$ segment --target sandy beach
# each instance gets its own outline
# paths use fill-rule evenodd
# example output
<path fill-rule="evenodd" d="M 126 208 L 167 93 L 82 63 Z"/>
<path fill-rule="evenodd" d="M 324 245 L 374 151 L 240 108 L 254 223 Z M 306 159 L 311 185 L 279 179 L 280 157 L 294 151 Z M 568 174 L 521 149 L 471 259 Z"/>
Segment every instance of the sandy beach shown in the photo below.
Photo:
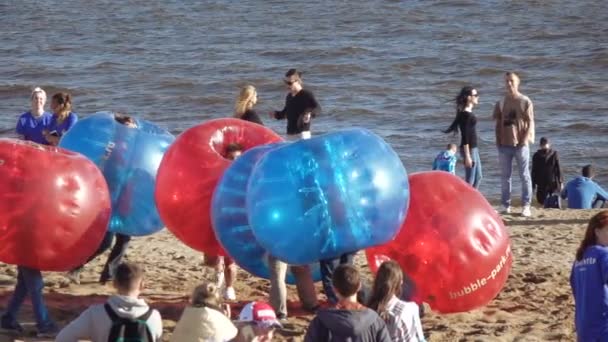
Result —
<path fill-rule="evenodd" d="M 574 341 L 574 307 L 568 280 L 572 260 L 589 218 L 597 211 L 593 210 L 550 210 L 536 209 L 533 218 L 522 218 L 518 212 L 503 217 L 511 235 L 514 263 L 507 284 L 497 298 L 484 307 L 467 313 L 444 315 L 434 313 L 429 310 L 423 319 L 424 331 L 429 341 Z M 201 266 L 202 255 L 184 245 L 165 230 L 155 235 L 134 240 L 128 252 L 128 260 L 145 264 L 146 274 L 144 298 L 154 307 L 159 310 L 163 318 L 164 328 L 163 340 L 169 340 L 172 331 L 188 301 L 188 297 L 193 287 L 206 279 L 211 279 L 211 272 Z M 72 284 L 60 273 L 45 273 L 46 289 L 45 297 L 52 317 L 62 326 L 77 316 L 91 304 L 103 302 L 112 291 L 110 285 L 103 286 L 96 282 L 105 260 L 106 254 L 88 265 L 82 275 L 81 285 Z M 276 337 L 277 341 L 302 341 L 307 326 L 312 316 L 299 309 L 295 288 L 289 287 L 290 318 Z M 268 298 L 269 281 L 253 277 L 240 270 L 236 289 L 238 301 L 232 304 L 233 319 L 247 301 Z M 10 265 L 0 264 L 0 308 L 4 309 L 15 284 L 16 268 Z M 30 304 L 26 303 L 21 314 L 21 321 L 29 333 L 35 331 Z M 364 256 L 361 252 L 355 260 L 369 280 L 370 274 Z M 45 341 L 40 339 L 21 337 L 16 341 Z M 13 337 L 0 335 L 0 341 L 14 341 Z"/>

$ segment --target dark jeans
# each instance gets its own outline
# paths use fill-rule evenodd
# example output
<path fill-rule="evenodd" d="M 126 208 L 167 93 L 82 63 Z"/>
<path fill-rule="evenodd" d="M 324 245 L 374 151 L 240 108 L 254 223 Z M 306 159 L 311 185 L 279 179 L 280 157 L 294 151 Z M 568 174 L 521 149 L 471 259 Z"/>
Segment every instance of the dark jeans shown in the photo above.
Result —
<path fill-rule="evenodd" d="M 38 331 L 43 332 L 49 331 L 54 329 L 55 325 L 50 318 L 46 307 L 44 301 L 42 292 L 44 287 L 41 271 L 22 266 L 17 266 L 18 272 L 17 283 L 12 297 L 9 302 L 6 310 L 1 319 L 1 326 L 6 327 L 17 326 L 17 318 L 19 310 L 25 299 L 28 295 L 32 303 L 33 311 L 37 324 Z"/>
<path fill-rule="evenodd" d="M 116 241 L 111 251 L 100 277 L 100 282 L 105 282 L 111 279 L 116 268 L 121 262 L 127 250 L 129 241 L 131 240 L 131 236 L 115 233 L 108 231 L 97 250 L 86 262 L 86 263 L 76 268 L 76 270 L 80 270 L 88 263 L 109 249 L 115 236 L 116 236 Z"/>
<path fill-rule="evenodd" d="M 320 269 L 324 291 L 330 303 L 334 304 L 338 302 L 338 299 L 333 290 L 332 283 L 333 272 L 339 265 L 344 264 L 348 264 L 352 265 L 354 257 L 357 252 L 349 252 L 351 253 L 346 253 L 337 258 L 320 260 Z"/>

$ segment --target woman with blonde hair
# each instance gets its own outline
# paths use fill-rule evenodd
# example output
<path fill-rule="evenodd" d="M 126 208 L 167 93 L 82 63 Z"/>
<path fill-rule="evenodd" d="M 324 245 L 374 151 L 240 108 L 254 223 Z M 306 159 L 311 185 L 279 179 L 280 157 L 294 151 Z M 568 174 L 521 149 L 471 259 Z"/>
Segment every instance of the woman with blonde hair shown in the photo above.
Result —
<path fill-rule="evenodd" d="M 425 341 L 419 314 L 419 308 L 417 304 L 413 302 L 407 302 L 399 299 L 404 281 L 404 275 L 398 263 L 391 260 L 381 264 L 375 278 L 371 297 L 369 301 L 368 307 L 376 311 L 381 318 L 385 321 L 390 335 L 393 341 L 405 341 L 410 342 L 421 341 Z"/>
<path fill-rule="evenodd" d="M 230 314 L 229 306 L 224 306 L 220 303 L 219 292 L 219 288 L 213 283 L 207 282 L 196 287 L 193 292 L 191 302 L 191 306 L 186 307 L 172 334 L 171 341 L 179 342 L 188 341 L 227 341 L 231 340 L 237 335 L 238 330 L 229 318 Z"/>
<path fill-rule="evenodd" d="M 47 130 L 51 122 L 52 115 L 44 110 L 44 108 L 47 98 L 46 92 L 41 87 L 36 87 L 32 92 L 30 98 L 30 103 L 31 107 L 30 111 L 23 113 L 18 119 L 16 127 L 16 132 L 20 139 L 31 141 L 41 144 L 49 144 L 43 135 L 43 131 Z"/>
<path fill-rule="evenodd" d="M 605 315 L 608 311 L 608 211 L 604 210 L 598 213 L 590 219 L 583 239 L 577 251 L 571 272 L 570 281 L 575 303 L 575 324 L 578 341 L 604 341 L 608 333 L 608 319 Z"/>
<path fill-rule="evenodd" d="M 77 114 L 72 112 L 72 99 L 70 94 L 65 92 L 61 92 L 53 95 L 51 99 L 51 109 L 53 113 L 49 129 L 44 134 L 45 137 L 49 144 L 54 146 L 58 145 L 61 136 L 67 132 L 77 122 L 78 118 Z"/>
<path fill-rule="evenodd" d="M 253 108 L 257 102 L 257 92 L 254 86 L 250 85 L 247 85 L 242 88 L 236 101 L 235 108 L 234 117 L 262 125 L 264 124 Z"/>

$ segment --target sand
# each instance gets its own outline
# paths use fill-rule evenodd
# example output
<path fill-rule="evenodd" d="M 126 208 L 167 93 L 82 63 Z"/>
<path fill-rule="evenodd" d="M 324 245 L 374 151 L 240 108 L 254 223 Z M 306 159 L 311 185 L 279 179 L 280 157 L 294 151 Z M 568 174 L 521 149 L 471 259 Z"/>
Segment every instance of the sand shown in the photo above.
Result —
<path fill-rule="evenodd" d="M 574 308 L 568 279 L 572 260 L 589 218 L 598 211 L 590 210 L 548 210 L 536 209 L 533 218 L 523 218 L 517 213 L 503 217 L 511 235 L 514 260 L 510 276 L 502 292 L 485 307 L 465 313 L 444 315 L 434 313 L 429 310 L 423 319 L 424 333 L 429 341 L 574 341 Z M 162 313 L 165 332 L 162 340 L 168 340 L 193 287 L 206 279 L 211 279 L 211 272 L 201 266 L 201 254 L 183 245 L 166 230 L 153 236 L 135 239 L 128 252 L 128 259 L 146 266 L 146 288 L 143 297 Z M 45 273 L 46 291 L 45 297 L 52 317 L 62 326 L 66 324 L 91 304 L 103 302 L 112 291 L 109 285 L 103 286 L 96 282 L 107 255 L 103 255 L 88 265 L 82 275 L 81 285 L 72 284 L 60 273 Z M 302 341 L 307 325 L 313 316 L 300 310 L 294 287 L 289 288 L 290 317 L 283 330 L 276 334 L 276 341 Z M 268 281 L 253 277 L 240 270 L 237 289 L 238 301 L 232 305 L 234 316 L 247 301 L 268 298 L 269 285 Z M 0 308 L 4 309 L 14 287 L 16 271 L 15 266 L 0 264 Z M 27 302 L 21 313 L 21 321 L 30 333 L 35 330 L 30 306 Z M 364 257 L 360 253 L 355 260 L 369 278 L 369 272 Z M 41 339 L 21 337 L 17 341 L 45 341 Z M 0 341 L 14 341 L 12 337 L 0 334 Z"/>

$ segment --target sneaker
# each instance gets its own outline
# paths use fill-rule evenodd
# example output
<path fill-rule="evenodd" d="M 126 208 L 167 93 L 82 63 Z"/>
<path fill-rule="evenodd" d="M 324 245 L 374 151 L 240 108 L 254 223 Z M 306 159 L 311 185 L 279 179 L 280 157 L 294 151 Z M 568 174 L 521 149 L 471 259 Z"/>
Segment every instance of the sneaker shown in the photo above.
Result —
<path fill-rule="evenodd" d="M 510 214 L 511 212 L 511 207 L 509 206 L 503 206 L 501 212 L 503 214 Z"/>
<path fill-rule="evenodd" d="M 236 295 L 235 291 L 233 287 L 227 287 L 224 293 L 224 299 L 226 300 L 235 301 L 236 299 Z"/>
<path fill-rule="evenodd" d="M 16 322 L 10 323 L 6 323 L 6 325 L 3 321 L 0 327 L 0 332 L 7 334 L 23 335 L 24 331 L 24 330 L 20 324 Z"/>
<path fill-rule="evenodd" d="M 39 329 L 36 335 L 37 338 L 55 338 L 59 331 L 58 327 L 53 323 L 51 323 L 51 325 L 43 329 Z"/>
<path fill-rule="evenodd" d="M 531 209 L 530 205 L 526 205 L 525 207 L 524 205 L 521 215 L 524 217 L 531 217 L 532 213 L 531 214 Z"/>
<path fill-rule="evenodd" d="M 66 274 L 66 277 L 73 283 L 79 285 L 80 283 L 80 271 L 78 270 L 72 270 Z"/>

